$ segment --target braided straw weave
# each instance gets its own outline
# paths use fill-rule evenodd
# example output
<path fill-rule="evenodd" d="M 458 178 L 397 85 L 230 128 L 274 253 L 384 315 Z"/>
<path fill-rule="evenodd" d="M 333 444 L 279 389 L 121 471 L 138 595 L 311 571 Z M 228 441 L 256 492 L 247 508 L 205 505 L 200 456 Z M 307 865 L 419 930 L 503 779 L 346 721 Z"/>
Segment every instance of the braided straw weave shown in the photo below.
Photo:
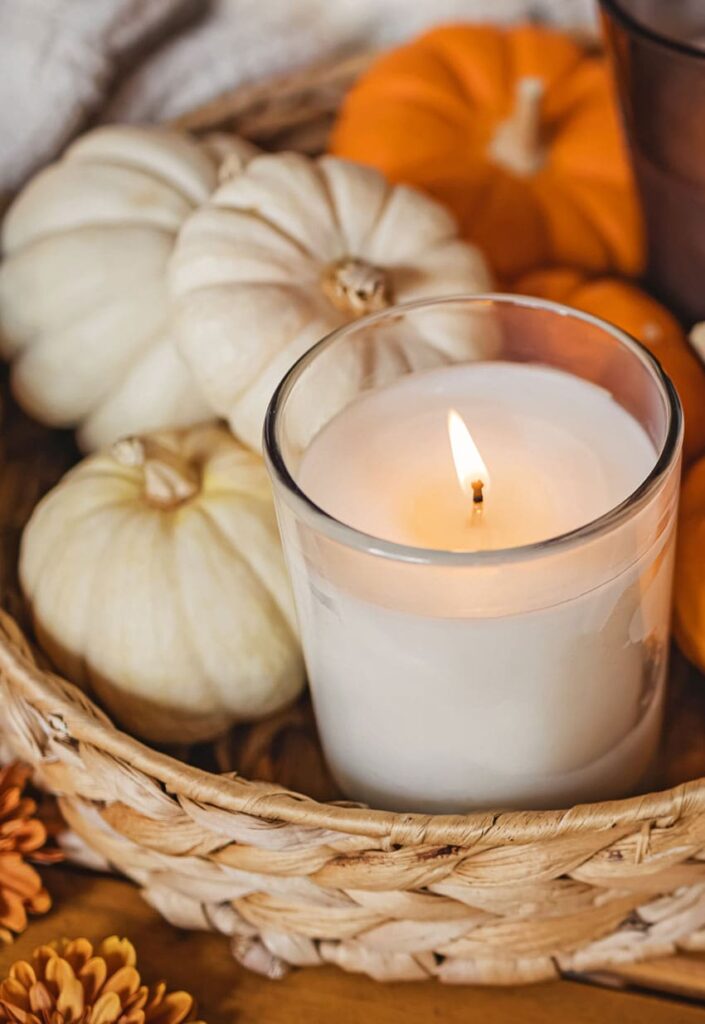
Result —
<path fill-rule="evenodd" d="M 554 812 L 477 813 L 464 816 L 426 816 L 375 811 L 344 803 L 321 803 L 272 783 L 209 772 L 151 749 L 124 734 L 77 688 L 48 671 L 22 631 L 23 614 L 14 580 L 18 534 L 34 502 L 75 456 L 69 440 L 31 424 L 7 404 L 0 486 L 0 708 L 0 739 L 6 752 L 33 765 L 39 782 L 54 793 L 84 859 L 121 871 L 142 886 L 147 900 L 180 927 L 217 930 L 229 936 L 234 956 L 247 966 L 276 978 L 289 967 L 331 962 L 376 978 L 505 984 L 547 979 L 563 971 L 591 970 L 672 951 L 678 947 L 705 948 L 705 781 L 691 782 L 648 796 Z M 363 58 L 236 93 L 182 120 L 195 131 L 237 127 L 259 142 L 314 150 L 322 146 L 328 121 L 351 78 L 365 62 Z M 246 744 L 264 765 L 269 733 L 265 722 Z"/>

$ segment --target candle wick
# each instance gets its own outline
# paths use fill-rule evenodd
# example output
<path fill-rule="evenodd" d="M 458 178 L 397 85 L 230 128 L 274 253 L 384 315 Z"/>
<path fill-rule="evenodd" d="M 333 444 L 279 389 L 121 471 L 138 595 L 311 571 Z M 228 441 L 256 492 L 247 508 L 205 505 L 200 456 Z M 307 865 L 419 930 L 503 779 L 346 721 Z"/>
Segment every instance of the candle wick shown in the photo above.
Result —
<path fill-rule="evenodd" d="M 481 480 L 476 480 L 471 482 L 472 496 L 472 505 L 471 522 L 478 523 L 482 517 L 484 506 L 484 500 L 483 491 L 484 485 Z"/>

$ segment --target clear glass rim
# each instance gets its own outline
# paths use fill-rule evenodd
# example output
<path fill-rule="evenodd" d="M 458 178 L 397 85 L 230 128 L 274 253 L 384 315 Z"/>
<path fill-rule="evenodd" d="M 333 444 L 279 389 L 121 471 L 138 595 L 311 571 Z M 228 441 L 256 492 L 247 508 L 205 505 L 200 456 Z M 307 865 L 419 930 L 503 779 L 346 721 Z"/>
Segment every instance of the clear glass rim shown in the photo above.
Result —
<path fill-rule="evenodd" d="M 601 8 L 632 33 L 640 36 L 655 44 L 701 61 L 705 56 L 705 49 L 694 46 L 685 41 L 668 36 L 649 26 L 642 23 L 629 11 L 624 8 L 621 0 L 599 0 Z"/>
<path fill-rule="evenodd" d="M 630 335 L 602 319 L 559 303 L 528 296 L 492 292 L 472 295 L 454 295 L 399 304 L 343 325 L 324 337 L 298 359 L 283 378 L 273 395 L 266 412 L 263 435 L 265 461 L 271 475 L 283 488 L 289 504 L 300 518 L 313 528 L 344 545 L 375 556 L 408 563 L 460 566 L 485 566 L 523 561 L 561 552 L 613 530 L 647 503 L 669 472 L 678 453 L 683 431 L 682 409 L 675 387 L 658 362 L 645 347 Z M 336 518 L 317 505 L 296 483 L 285 462 L 279 439 L 280 417 L 293 387 L 311 363 L 342 336 L 400 314 L 452 304 L 477 305 L 503 304 L 545 311 L 587 323 L 609 334 L 634 354 L 649 371 L 661 394 L 666 410 L 667 424 L 664 442 L 649 475 L 621 503 L 587 524 L 557 536 L 517 547 L 472 552 L 413 547 L 376 537 Z"/>

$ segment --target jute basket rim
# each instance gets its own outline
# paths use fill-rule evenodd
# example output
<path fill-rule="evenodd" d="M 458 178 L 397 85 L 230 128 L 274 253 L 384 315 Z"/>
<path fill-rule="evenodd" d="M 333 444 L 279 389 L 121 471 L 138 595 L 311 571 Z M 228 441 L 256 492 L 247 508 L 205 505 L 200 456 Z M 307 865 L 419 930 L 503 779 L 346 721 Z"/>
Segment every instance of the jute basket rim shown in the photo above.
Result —
<path fill-rule="evenodd" d="M 566 810 L 534 811 L 483 810 L 463 815 L 434 815 L 383 811 L 347 804 L 325 804 L 269 783 L 253 782 L 239 776 L 212 774 L 151 748 L 115 727 L 72 682 L 41 670 L 11 641 L 12 632 L 0 635 L 0 670 L 12 679 L 13 686 L 62 733 L 76 743 L 86 743 L 154 778 L 170 792 L 232 812 L 240 812 L 271 820 L 363 836 L 388 839 L 390 843 L 406 846 L 432 844 L 465 845 L 490 831 L 504 842 L 523 842 L 654 821 L 663 822 L 705 809 L 705 780 L 699 779 L 662 791 L 626 799 L 575 806 Z M 10 617 L 3 611 L 0 615 L 5 623 Z"/>

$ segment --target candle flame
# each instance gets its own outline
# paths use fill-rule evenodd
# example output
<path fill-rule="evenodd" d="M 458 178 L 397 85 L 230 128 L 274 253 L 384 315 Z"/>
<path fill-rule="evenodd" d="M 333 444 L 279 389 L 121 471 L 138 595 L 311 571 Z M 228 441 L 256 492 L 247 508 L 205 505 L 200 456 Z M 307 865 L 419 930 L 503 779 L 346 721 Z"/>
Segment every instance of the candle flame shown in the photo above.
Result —
<path fill-rule="evenodd" d="M 462 490 L 476 503 L 481 503 L 489 490 L 490 478 L 487 468 L 473 439 L 465 423 L 456 410 L 451 409 L 448 414 L 448 431 L 452 454 L 459 483 Z"/>

